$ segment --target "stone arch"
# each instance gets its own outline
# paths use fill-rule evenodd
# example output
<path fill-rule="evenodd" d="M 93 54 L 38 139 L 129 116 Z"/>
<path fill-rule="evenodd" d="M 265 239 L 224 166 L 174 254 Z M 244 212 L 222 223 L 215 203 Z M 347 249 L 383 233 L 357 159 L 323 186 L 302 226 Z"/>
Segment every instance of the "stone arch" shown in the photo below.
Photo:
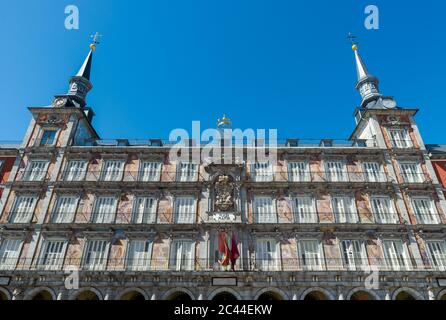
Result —
<path fill-rule="evenodd" d="M 180 293 L 185 294 L 189 296 L 191 300 L 195 300 L 195 297 L 193 293 L 189 290 L 185 288 L 173 288 L 165 292 L 162 298 L 162 300 L 172 300 L 172 297 L 176 294 Z"/>
<path fill-rule="evenodd" d="M 259 290 L 255 296 L 254 300 L 259 300 L 259 299 L 262 295 L 271 293 L 271 294 L 275 295 L 280 299 L 274 299 L 277 300 L 289 300 L 289 298 L 287 294 L 283 291 L 277 288 L 267 287 L 269 288 L 266 288 Z"/>
<path fill-rule="evenodd" d="M 236 291 L 234 289 L 226 287 L 222 287 L 222 288 L 215 289 L 215 290 L 211 292 L 208 296 L 208 300 L 212 300 L 213 299 L 218 295 L 224 293 L 228 293 L 232 295 L 238 300 L 243 300 L 242 296 Z"/>
<path fill-rule="evenodd" d="M 400 294 L 404 294 L 404 293 L 412 297 L 413 297 L 414 300 L 425 300 L 425 299 L 422 294 L 421 294 L 417 291 L 411 288 L 406 287 L 402 287 L 394 291 L 393 295 L 392 296 L 392 300 L 397 300 L 397 297 L 398 298 Z M 399 300 L 408 300 L 406 299 L 398 299 Z"/>
<path fill-rule="evenodd" d="M 48 287 L 39 287 L 37 288 L 32 289 L 24 295 L 24 300 L 57 300 L 57 296 L 54 291 L 54 290 Z"/>
<path fill-rule="evenodd" d="M 446 300 L 446 289 L 445 289 L 441 291 L 440 291 L 437 296 L 437 300 Z"/>
<path fill-rule="evenodd" d="M 7 289 L 5 288 L 0 287 L 0 301 L 2 301 L 11 300 L 11 295 Z"/>
<path fill-rule="evenodd" d="M 327 300 L 336 300 L 335 295 L 333 294 L 329 291 L 323 288 L 319 287 L 315 287 L 305 290 L 301 295 L 301 300 L 305 300 L 306 296 L 315 293 L 320 293 L 324 295 Z M 319 299 L 322 300 L 324 299 Z"/>
<path fill-rule="evenodd" d="M 133 294 L 137 294 L 141 295 L 144 299 L 145 300 L 149 300 L 149 298 L 145 291 L 139 288 L 128 288 L 120 293 L 120 295 L 115 299 L 118 300 L 136 300 L 134 299 L 129 299 L 129 295 Z"/>
<path fill-rule="evenodd" d="M 84 288 L 77 290 L 70 296 L 69 300 L 103 300 L 103 296 L 101 292 L 97 289 L 92 287 L 87 287 L 89 288 Z M 96 299 L 94 298 L 94 294 L 98 298 Z"/>
<path fill-rule="evenodd" d="M 354 288 L 347 294 L 346 299 L 351 301 L 353 296 L 354 298 L 355 294 L 362 293 L 368 294 L 372 299 L 353 299 L 356 300 L 381 300 L 380 296 L 375 292 L 373 290 L 369 290 L 364 288 Z"/>

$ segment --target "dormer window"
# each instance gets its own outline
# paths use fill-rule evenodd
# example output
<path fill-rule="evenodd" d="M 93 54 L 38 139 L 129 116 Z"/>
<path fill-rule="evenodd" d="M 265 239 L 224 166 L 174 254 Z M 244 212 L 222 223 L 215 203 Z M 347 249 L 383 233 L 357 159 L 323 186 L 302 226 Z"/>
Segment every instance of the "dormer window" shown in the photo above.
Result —
<path fill-rule="evenodd" d="M 39 142 L 38 143 L 39 146 L 53 146 L 55 143 L 57 130 L 55 129 L 43 129 L 41 137 Z"/>
<path fill-rule="evenodd" d="M 413 146 L 412 141 L 409 136 L 407 129 L 390 129 L 389 132 L 391 143 L 393 148 L 399 148 L 401 149 L 410 148 Z"/>

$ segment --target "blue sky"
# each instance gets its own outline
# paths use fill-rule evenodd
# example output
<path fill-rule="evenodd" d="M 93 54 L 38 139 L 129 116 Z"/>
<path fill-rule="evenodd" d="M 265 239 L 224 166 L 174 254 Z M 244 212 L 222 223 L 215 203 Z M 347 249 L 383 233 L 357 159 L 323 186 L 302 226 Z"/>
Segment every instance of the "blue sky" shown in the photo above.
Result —
<path fill-rule="evenodd" d="M 347 138 L 354 127 L 353 111 L 361 101 L 355 89 L 356 76 L 353 55 L 346 37 L 349 31 L 359 36 L 360 51 L 370 71 L 381 79 L 381 93 L 394 96 L 400 106 L 421 108 L 416 119 L 426 143 L 446 143 L 443 124 L 446 64 L 443 59 L 446 46 L 445 28 L 446 4 L 431 0 L 422 2 L 354 0 L 333 1 L 259 0 L 157 0 L 138 1 L 108 0 L 70 0 L 12 1 L 0 0 L 0 28 L 2 43 L 0 54 L 1 131 L 0 140 L 21 140 L 31 119 L 27 106 L 48 106 L 54 94 L 66 93 L 68 77 L 76 73 L 88 51 L 89 36 L 97 31 L 104 35 L 94 57 L 92 75 L 93 90 L 89 93 L 88 104 L 97 112 L 93 123 L 102 138 L 167 138 L 171 129 L 178 128 L 190 129 L 192 120 L 200 120 L 202 128 L 215 127 L 216 118 L 225 113 L 232 118 L 235 128 L 277 128 L 280 137 L 319 138 Z M 380 30 L 367 30 L 364 26 L 364 8 L 371 3 L 380 8 Z M 70 4 L 77 5 L 80 11 L 80 30 L 66 30 L 64 8 Z"/>

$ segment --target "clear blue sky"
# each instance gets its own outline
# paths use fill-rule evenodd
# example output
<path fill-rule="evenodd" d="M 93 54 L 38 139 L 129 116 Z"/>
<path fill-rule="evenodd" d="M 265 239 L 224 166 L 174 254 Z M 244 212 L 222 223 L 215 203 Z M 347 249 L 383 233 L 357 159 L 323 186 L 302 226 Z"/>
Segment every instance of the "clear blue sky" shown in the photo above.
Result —
<path fill-rule="evenodd" d="M 203 127 L 215 127 L 216 118 L 225 113 L 232 118 L 236 128 L 277 128 L 280 137 L 321 138 L 347 138 L 354 127 L 353 110 L 361 101 L 355 89 L 356 76 L 353 55 L 345 35 L 351 31 L 359 37 L 360 51 L 370 71 L 381 79 L 381 93 L 394 96 L 400 106 L 421 108 L 416 119 L 426 143 L 446 143 L 444 132 L 445 57 L 446 3 L 431 0 L 419 2 L 399 1 L 344 0 L 340 1 L 254 0 L 149 0 L 145 1 L 103 0 L 68 0 L 12 1 L 0 0 L 0 24 L 1 40 L 0 61 L 1 125 L 0 140 L 21 140 L 31 119 L 27 106 L 48 106 L 54 94 L 66 93 L 68 76 L 74 75 L 88 52 L 89 35 L 97 31 L 104 35 L 94 57 L 92 73 L 93 90 L 89 94 L 88 103 L 97 112 L 93 124 L 102 138 L 167 138 L 172 128 L 191 128 L 191 120 L 200 120 Z M 371 3 L 380 8 L 380 30 L 365 30 L 364 25 L 364 8 Z M 78 5 L 80 12 L 80 30 L 66 30 L 64 8 L 70 4 Z"/>

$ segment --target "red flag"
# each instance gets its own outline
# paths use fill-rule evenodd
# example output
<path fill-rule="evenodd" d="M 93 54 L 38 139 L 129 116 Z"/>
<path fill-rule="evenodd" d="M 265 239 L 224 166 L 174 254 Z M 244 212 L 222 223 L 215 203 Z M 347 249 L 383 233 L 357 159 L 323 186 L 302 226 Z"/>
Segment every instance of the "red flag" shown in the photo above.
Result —
<path fill-rule="evenodd" d="M 220 232 L 219 239 L 219 252 L 225 255 L 222 261 L 219 261 L 219 262 L 222 266 L 226 266 L 229 265 L 231 256 L 231 251 L 230 253 L 229 247 L 226 240 L 226 233 L 224 232 Z"/>
<path fill-rule="evenodd" d="M 235 264 L 237 259 L 238 259 L 240 255 L 238 250 L 236 236 L 234 232 L 232 232 L 231 250 L 231 261 L 233 269 L 234 269 Z"/>

